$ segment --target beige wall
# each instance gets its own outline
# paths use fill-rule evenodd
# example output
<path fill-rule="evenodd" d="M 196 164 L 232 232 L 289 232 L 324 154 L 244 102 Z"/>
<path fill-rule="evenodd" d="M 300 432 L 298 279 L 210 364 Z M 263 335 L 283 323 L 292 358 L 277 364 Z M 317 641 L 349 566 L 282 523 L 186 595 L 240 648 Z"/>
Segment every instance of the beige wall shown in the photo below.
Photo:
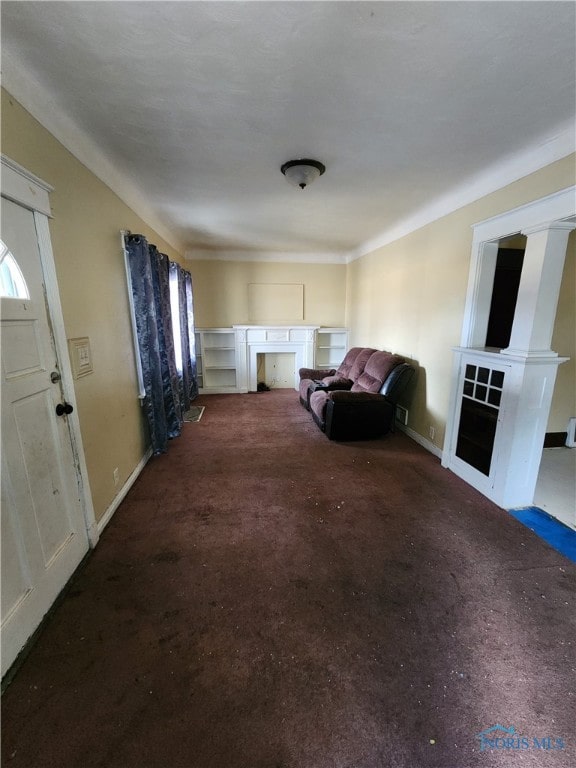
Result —
<path fill-rule="evenodd" d="M 226 327 L 236 324 L 251 324 L 248 297 L 248 287 L 250 283 L 287 284 L 299 283 L 304 285 L 304 318 L 286 318 L 302 324 L 316 324 L 326 326 L 343 326 L 345 321 L 346 265 L 299 264 L 256 262 L 190 260 L 186 262 L 186 268 L 191 272 L 193 281 L 195 321 L 197 327 Z"/>
<path fill-rule="evenodd" d="M 430 440 L 430 426 L 435 430 L 434 442 L 440 449 L 443 444 L 451 382 L 452 347 L 459 344 L 462 325 L 470 262 L 473 224 L 574 184 L 574 156 L 553 164 L 351 263 L 348 267 L 346 324 L 351 328 L 351 344 L 366 344 L 388 349 L 413 359 L 418 367 L 418 376 L 409 395 L 409 427 Z M 566 411 L 574 407 L 574 377 L 567 363 L 560 376 L 554 403 L 554 424 L 560 419 L 559 410 Z M 563 330 L 554 339 L 563 349 L 556 350 L 564 354 L 575 353 L 569 330 Z M 574 283 L 570 284 L 570 270 L 574 269 L 568 263 L 561 307 L 564 313 Z"/>
<path fill-rule="evenodd" d="M 10 96 L 3 91 L 1 121 L 2 152 L 54 187 L 50 196 L 53 216 L 50 228 L 67 338 L 89 336 L 95 372 L 75 381 L 76 400 L 96 517 L 101 518 L 126 480 L 145 454 L 147 439 L 143 429 L 138 395 L 120 230 L 127 229 L 144 234 L 172 259 L 182 261 L 181 257 L 152 230 L 105 185 L 81 164 Z M 119 487 L 114 486 L 113 471 L 118 466 L 120 478 Z"/>

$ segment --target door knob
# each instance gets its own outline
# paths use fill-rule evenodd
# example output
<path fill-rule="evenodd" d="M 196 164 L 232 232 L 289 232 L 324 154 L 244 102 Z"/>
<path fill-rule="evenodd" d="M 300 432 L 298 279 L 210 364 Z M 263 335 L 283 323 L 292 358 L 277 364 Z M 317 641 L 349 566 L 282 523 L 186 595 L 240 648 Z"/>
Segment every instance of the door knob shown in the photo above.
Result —
<path fill-rule="evenodd" d="M 56 414 L 59 416 L 67 415 L 73 412 L 73 406 L 65 401 L 64 403 L 59 403 L 56 407 Z"/>
<path fill-rule="evenodd" d="M 54 371 L 50 374 L 50 378 L 52 383 L 56 383 L 60 381 L 61 380 L 61 376 L 59 372 L 58 371 Z"/>

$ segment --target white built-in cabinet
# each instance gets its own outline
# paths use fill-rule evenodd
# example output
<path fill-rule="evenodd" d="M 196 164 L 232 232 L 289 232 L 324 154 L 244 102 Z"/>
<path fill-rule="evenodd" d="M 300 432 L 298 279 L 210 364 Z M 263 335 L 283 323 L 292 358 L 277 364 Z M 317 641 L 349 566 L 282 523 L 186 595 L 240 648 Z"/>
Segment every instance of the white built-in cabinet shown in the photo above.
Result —
<path fill-rule="evenodd" d="M 315 357 L 315 368 L 323 369 L 328 368 L 337 368 L 343 360 L 348 349 L 348 331 L 346 328 L 328 327 L 320 327 L 316 332 Z"/>
<path fill-rule="evenodd" d="M 238 391 L 237 370 L 237 357 L 236 334 L 234 328 L 210 328 L 196 330 L 196 350 L 198 385 L 201 392 L 208 393 L 229 393 Z"/>
<path fill-rule="evenodd" d="M 503 354 L 498 351 L 454 348 L 454 379 L 456 383 L 453 393 L 455 418 L 448 425 L 443 462 L 453 471 L 503 508 L 513 508 L 532 504 L 534 491 L 558 365 L 568 358 L 540 356 L 525 357 Z"/>
<path fill-rule="evenodd" d="M 258 354 L 290 352 L 295 355 L 295 367 L 337 368 L 345 356 L 348 346 L 348 329 L 339 327 L 299 326 L 235 326 L 224 328 L 197 328 L 195 335 L 198 384 L 200 393 L 211 394 L 246 392 L 255 390 L 256 360 Z M 298 386 L 296 369 L 294 388 Z"/>
<path fill-rule="evenodd" d="M 197 380 L 199 391 L 203 390 L 204 386 L 203 358 L 201 340 L 201 334 L 199 331 L 195 331 L 194 339 L 195 341 L 195 349 L 197 376 Z"/>

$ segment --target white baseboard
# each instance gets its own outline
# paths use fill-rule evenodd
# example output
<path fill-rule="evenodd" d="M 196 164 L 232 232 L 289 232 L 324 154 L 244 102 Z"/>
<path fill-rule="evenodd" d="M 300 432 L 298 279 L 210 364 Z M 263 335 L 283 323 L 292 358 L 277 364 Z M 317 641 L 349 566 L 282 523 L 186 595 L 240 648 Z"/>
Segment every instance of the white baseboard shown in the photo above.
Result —
<path fill-rule="evenodd" d="M 396 427 L 398 430 L 403 432 L 409 437 L 440 459 L 442 459 L 443 454 L 442 449 L 435 445 L 429 440 L 425 438 L 414 430 L 396 421 Z"/>
<path fill-rule="evenodd" d="M 150 447 L 145 455 L 130 475 L 118 494 L 110 505 L 101 519 L 97 522 L 98 533 L 101 534 L 126 496 L 152 455 L 152 450 Z"/>

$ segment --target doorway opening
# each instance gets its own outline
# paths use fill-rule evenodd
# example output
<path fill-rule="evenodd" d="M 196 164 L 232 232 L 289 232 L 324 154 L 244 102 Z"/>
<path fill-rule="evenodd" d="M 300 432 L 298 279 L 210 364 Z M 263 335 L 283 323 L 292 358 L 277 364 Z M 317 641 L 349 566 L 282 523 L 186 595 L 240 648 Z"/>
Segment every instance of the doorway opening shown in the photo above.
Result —
<path fill-rule="evenodd" d="M 519 235 L 513 239 L 500 241 L 497 253 L 485 347 L 503 349 L 509 346 L 518 294 L 526 245 L 526 236 Z"/>

